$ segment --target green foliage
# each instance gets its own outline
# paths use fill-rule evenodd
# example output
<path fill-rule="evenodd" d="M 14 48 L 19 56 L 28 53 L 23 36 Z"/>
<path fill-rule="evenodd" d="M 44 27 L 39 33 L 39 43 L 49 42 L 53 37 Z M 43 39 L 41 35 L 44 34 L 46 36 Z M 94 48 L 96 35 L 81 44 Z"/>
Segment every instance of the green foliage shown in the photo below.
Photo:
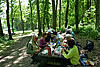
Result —
<path fill-rule="evenodd" d="M 91 24 L 92 25 L 84 26 L 83 26 L 79 28 L 80 32 L 80 35 L 85 36 L 92 37 L 90 38 L 98 39 L 99 37 L 99 32 L 96 30 L 95 30 L 93 25 Z"/>

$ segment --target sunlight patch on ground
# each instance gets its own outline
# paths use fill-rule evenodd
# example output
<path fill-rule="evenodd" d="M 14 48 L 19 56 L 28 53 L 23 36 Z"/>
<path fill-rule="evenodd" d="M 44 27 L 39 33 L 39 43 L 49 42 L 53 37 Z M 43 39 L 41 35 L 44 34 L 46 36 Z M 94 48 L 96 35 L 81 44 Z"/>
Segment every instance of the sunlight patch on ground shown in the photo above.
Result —
<path fill-rule="evenodd" d="M 22 47 L 24 48 L 19 49 L 19 51 L 23 50 L 27 47 Z"/>
<path fill-rule="evenodd" d="M 15 64 L 21 61 L 24 57 L 22 56 L 18 58 L 18 59 L 13 62 Z"/>
<path fill-rule="evenodd" d="M 2 51 L 4 50 L 0 50 L 0 54 Z"/>
<path fill-rule="evenodd" d="M 10 59 L 14 58 L 14 56 L 8 56 L 4 58 Z"/>
<path fill-rule="evenodd" d="M 4 58 L 0 60 L 0 63 L 6 61 L 6 58 Z"/>
<path fill-rule="evenodd" d="M 4 67 L 10 67 L 11 65 L 12 64 L 8 64 Z"/>

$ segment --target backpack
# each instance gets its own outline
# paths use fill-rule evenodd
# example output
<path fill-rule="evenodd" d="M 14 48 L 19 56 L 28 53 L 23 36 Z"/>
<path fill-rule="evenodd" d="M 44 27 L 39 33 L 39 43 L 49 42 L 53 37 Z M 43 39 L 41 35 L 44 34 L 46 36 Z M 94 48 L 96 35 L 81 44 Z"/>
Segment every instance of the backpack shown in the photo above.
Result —
<path fill-rule="evenodd" d="M 93 51 L 94 46 L 94 42 L 89 40 L 86 42 L 86 46 L 82 49 L 89 49 L 87 50 L 91 52 L 92 49 Z"/>

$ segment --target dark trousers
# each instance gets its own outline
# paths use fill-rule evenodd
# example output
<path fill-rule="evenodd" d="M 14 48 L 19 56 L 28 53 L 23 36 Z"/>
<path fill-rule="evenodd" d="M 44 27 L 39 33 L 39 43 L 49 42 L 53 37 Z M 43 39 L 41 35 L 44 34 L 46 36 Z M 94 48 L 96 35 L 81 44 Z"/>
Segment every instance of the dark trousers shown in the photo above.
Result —
<path fill-rule="evenodd" d="M 47 60 L 44 58 L 40 56 L 37 55 L 39 54 L 34 54 L 36 55 L 32 56 L 33 61 L 39 61 L 41 63 L 37 66 L 40 67 L 45 67 Z"/>
<path fill-rule="evenodd" d="M 63 58 L 65 59 L 61 60 L 60 59 L 61 67 L 67 67 L 67 65 L 72 65 L 70 61 L 70 59 Z"/>

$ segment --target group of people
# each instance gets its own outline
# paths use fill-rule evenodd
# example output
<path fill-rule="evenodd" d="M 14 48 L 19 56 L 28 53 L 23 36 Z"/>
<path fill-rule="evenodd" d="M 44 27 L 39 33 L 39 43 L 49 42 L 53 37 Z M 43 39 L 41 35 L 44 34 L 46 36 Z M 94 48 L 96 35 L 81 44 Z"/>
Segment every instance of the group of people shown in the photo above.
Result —
<path fill-rule="evenodd" d="M 74 33 L 71 28 L 70 26 L 67 28 L 65 28 L 65 32 L 63 33 L 59 32 L 55 32 L 57 31 L 53 29 L 49 30 L 48 31 L 47 33 L 45 32 L 42 33 L 42 37 L 40 38 L 39 43 L 37 43 L 38 37 L 38 35 L 34 34 L 32 35 L 32 39 L 30 41 L 27 45 L 27 54 L 31 54 L 30 55 L 32 59 L 32 62 L 30 63 L 35 64 L 38 62 L 40 62 L 39 66 L 37 67 L 45 67 L 45 65 L 47 61 L 47 59 L 42 57 L 38 55 L 39 52 L 48 45 L 48 43 L 52 42 L 56 42 L 58 40 L 57 35 L 59 34 L 63 34 L 64 39 L 63 37 L 63 39 L 66 40 L 65 44 L 66 42 L 66 47 L 69 47 L 69 51 L 67 48 L 63 48 L 61 51 L 61 53 L 62 57 L 66 58 L 63 60 L 59 60 L 60 64 L 61 62 L 61 67 L 66 67 L 68 65 L 78 65 L 79 61 L 79 52 L 77 47 L 75 43 L 74 37 Z"/>

